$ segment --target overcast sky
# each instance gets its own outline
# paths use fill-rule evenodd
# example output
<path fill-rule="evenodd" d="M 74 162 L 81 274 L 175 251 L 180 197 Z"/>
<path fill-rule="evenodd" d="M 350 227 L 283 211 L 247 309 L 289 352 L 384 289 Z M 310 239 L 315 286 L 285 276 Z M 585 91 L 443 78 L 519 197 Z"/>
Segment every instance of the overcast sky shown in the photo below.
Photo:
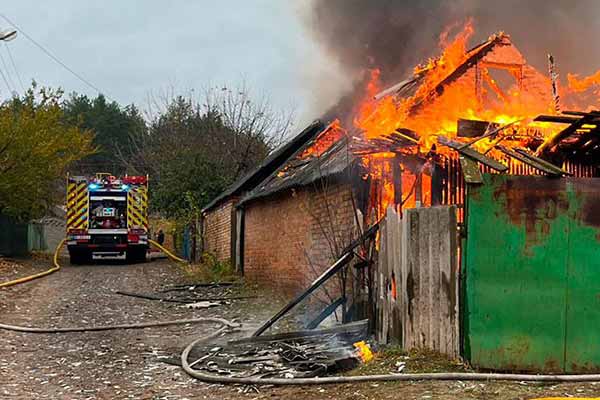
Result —
<path fill-rule="evenodd" d="M 123 104 L 134 103 L 144 107 L 148 93 L 173 86 L 185 92 L 188 88 L 202 88 L 209 84 L 234 84 L 245 79 L 258 93 L 267 92 L 275 105 L 281 107 L 295 106 L 302 124 L 319 116 L 313 100 L 315 96 L 329 97 L 327 93 L 318 93 L 316 74 L 324 74 L 334 81 L 342 78 L 303 26 L 299 10 L 285 0 L 107 0 L 100 2 L 73 0 L 20 0 L 3 3 L 0 12 L 58 57 L 63 62 L 103 91 L 108 96 Z M 49 58 L 25 37 L 21 35 L 9 44 L 19 75 L 27 87 L 32 78 L 44 85 L 95 95 L 95 91 Z M 9 84 L 22 92 L 17 75 L 11 66 L 6 48 L 0 45 L 0 53 L 8 66 L 2 70 L 9 73 Z M 7 96 L 6 84 L 0 80 L 0 96 Z M 0 19 L 0 28 L 9 28 L 8 23 Z"/>

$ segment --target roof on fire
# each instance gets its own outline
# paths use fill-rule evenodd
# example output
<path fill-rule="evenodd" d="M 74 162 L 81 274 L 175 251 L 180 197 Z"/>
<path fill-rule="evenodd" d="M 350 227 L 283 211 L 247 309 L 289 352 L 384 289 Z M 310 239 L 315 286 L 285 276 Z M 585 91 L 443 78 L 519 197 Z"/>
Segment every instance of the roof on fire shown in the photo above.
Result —
<path fill-rule="evenodd" d="M 264 161 L 259 166 L 237 181 L 203 208 L 201 212 L 206 212 L 219 205 L 231 197 L 241 195 L 253 189 L 267 178 L 291 157 L 297 153 L 298 149 L 302 148 L 319 134 L 325 127 L 324 123 L 317 119 L 301 132 L 289 141 L 266 157 Z"/>
<path fill-rule="evenodd" d="M 334 143 L 326 151 L 319 155 L 311 155 L 307 157 L 300 157 L 301 151 L 293 157 L 290 158 L 281 168 L 266 179 L 240 201 L 240 205 L 256 199 L 266 197 L 284 190 L 289 189 L 306 186 L 317 182 L 321 179 L 342 174 L 352 165 L 356 158 L 348 146 L 348 139 L 343 137 Z M 305 149 L 319 139 L 316 137 L 303 148 Z"/>
<path fill-rule="evenodd" d="M 457 79 L 484 57 L 491 51 L 498 46 L 508 46 L 512 44 L 508 35 L 501 32 L 493 35 L 486 41 L 474 47 L 468 51 L 464 62 L 460 65 L 450 74 L 436 85 L 434 91 L 440 94 L 444 87 Z M 377 94 L 374 99 L 380 99 L 388 95 L 393 95 L 398 98 L 405 98 L 414 96 L 428 74 L 428 71 L 424 71 L 394 85 Z"/>

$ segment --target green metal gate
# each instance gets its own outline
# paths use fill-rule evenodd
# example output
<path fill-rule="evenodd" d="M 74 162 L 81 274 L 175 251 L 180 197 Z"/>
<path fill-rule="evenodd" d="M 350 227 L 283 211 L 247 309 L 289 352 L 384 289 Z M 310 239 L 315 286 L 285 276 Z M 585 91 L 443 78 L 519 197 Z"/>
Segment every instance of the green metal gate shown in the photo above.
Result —
<path fill-rule="evenodd" d="M 600 371 L 600 178 L 553 178 L 530 176 L 484 175 L 484 185 L 469 186 L 467 201 L 467 235 L 463 276 L 463 332 L 465 357 L 475 366 L 489 369 L 546 371 L 553 372 Z"/>

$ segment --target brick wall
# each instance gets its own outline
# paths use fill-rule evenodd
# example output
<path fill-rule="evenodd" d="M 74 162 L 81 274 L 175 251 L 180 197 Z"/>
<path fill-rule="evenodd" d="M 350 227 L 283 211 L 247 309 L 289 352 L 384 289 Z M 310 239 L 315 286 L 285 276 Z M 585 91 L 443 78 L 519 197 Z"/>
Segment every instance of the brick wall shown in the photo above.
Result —
<path fill-rule="evenodd" d="M 355 232 L 354 216 L 349 185 L 341 183 L 324 186 L 320 184 L 318 189 L 313 187 L 291 190 L 263 199 L 258 199 L 246 205 L 245 210 L 244 265 L 244 274 L 247 280 L 276 288 L 291 296 L 304 288 L 332 263 L 335 252 L 348 244 Z"/>
<path fill-rule="evenodd" d="M 231 260 L 232 256 L 231 252 L 232 236 L 236 233 L 231 231 L 235 221 L 235 205 L 238 199 L 232 198 L 217 207 L 210 210 L 204 215 L 203 224 L 203 247 L 204 251 L 214 254 L 218 260 L 223 261 Z"/>

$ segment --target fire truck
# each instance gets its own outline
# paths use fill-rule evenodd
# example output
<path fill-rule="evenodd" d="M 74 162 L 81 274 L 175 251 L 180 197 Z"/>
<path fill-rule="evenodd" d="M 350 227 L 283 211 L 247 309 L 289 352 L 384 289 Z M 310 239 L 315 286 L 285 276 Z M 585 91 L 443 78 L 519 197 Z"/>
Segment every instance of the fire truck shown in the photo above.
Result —
<path fill-rule="evenodd" d="M 67 246 L 72 264 L 89 264 L 95 256 L 124 256 L 128 262 L 145 262 L 148 248 L 148 176 L 132 176 L 116 177 L 106 173 L 99 173 L 92 177 L 67 175 Z"/>

